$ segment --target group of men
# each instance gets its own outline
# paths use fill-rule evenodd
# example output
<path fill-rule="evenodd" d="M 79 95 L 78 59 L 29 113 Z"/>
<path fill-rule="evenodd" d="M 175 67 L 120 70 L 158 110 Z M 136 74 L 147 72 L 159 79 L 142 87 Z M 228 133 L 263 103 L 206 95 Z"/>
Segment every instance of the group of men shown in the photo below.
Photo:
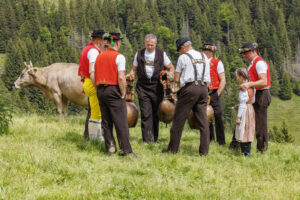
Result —
<path fill-rule="evenodd" d="M 165 52 L 156 47 L 157 37 L 151 33 L 145 36 L 145 48 L 138 51 L 135 55 L 132 68 L 128 76 L 137 77 L 136 89 L 141 113 L 141 125 L 143 141 L 147 143 L 157 142 L 159 134 L 159 121 L 157 113 L 159 105 L 163 98 L 163 89 L 159 79 L 161 70 L 168 70 L 174 78 L 175 83 L 179 83 L 180 89 L 177 93 L 178 102 L 176 102 L 175 113 L 170 131 L 170 142 L 165 152 L 177 153 L 184 125 L 190 111 L 193 110 L 195 118 L 200 126 L 200 140 L 199 155 L 208 155 L 210 141 L 215 139 L 213 124 L 209 125 L 206 113 L 207 101 L 210 94 L 210 103 L 214 111 L 216 134 L 217 142 L 221 145 L 225 144 L 224 124 L 222 117 L 222 110 L 221 95 L 226 83 L 224 66 L 221 60 L 217 59 L 216 47 L 211 43 L 204 43 L 201 52 L 193 49 L 191 40 L 187 37 L 181 37 L 175 43 L 180 55 L 177 63 L 176 70 Z M 126 99 L 126 58 L 118 52 L 121 45 L 122 36 L 118 33 L 106 33 L 101 30 L 96 30 L 91 33 L 91 43 L 82 50 L 80 61 L 79 74 L 82 78 L 84 92 L 89 97 L 90 115 L 88 123 L 89 139 L 93 140 L 97 139 L 105 141 L 106 150 L 110 155 L 116 153 L 116 144 L 113 134 L 113 124 L 115 127 L 116 133 L 120 150 L 119 155 L 128 155 L 134 158 L 138 157 L 133 152 L 129 140 L 129 130 L 127 122 Z M 256 48 L 252 46 L 248 48 L 251 43 L 246 43 L 240 52 L 249 64 L 249 70 L 252 82 L 241 85 L 242 90 L 252 86 L 258 90 L 256 101 L 257 120 L 260 125 L 257 129 L 258 150 L 262 152 L 268 141 L 266 125 L 266 109 L 270 102 L 269 90 L 270 86 L 270 79 L 269 68 L 266 62 L 261 59 Z M 259 67 L 263 61 L 264 67 Z M 260 99 L 269 98 L 269 101 Z"/>

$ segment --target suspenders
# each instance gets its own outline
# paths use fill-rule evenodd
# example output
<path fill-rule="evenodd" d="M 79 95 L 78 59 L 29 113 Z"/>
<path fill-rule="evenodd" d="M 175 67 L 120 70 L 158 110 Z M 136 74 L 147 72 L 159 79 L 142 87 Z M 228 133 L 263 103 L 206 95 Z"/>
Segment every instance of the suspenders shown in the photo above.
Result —
<path fill-rule="evenodd" d="M 196 64 L 199 63 L 203 63 L 204 67 L 203 65 L 203 69 L 201 81 L 201 85 L 204 85 L 204 77 L 206 65 L 205 58 L 203 52 L 200 52 L 202 57 L 202 59 L 194 59 L 189 53 L 185 53 L 191 60 L 191 61 L 193 65 L 195 77 L 195 85 L 198 85 L 197 76 L 197 71 Z"/>

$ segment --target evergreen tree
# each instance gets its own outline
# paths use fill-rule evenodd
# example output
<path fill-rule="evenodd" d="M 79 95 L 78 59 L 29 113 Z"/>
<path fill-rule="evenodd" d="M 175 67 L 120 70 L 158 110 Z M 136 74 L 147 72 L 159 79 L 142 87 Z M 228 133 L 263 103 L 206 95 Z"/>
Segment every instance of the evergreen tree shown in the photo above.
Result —
<path fill-rule="evenodd" d="M 271 81 L 271 87 L 270 91 L 272 95 L 277 96 L 279 95 L 280 87 L 279 88 L 279 83 L 276 69 L 275 69 L 272 61 L 268 62 L 269 64 L 270 69 Z"/>
<path fill-rule="evenodd" d="M 282 78 L 280 86 L 280 91 L 279 95 L 280 99 L 285 100 L 290 100 L 292 97 L 292 89 L 289 76 L 288 75 L 286 72 L 284 72 Z"/>

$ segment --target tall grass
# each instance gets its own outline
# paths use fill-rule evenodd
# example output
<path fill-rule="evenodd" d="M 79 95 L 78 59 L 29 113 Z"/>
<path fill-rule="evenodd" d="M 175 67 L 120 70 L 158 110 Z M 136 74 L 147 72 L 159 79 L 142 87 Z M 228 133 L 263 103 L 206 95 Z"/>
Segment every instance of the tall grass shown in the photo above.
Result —
<path fill-rule="evenodd" d="M 300 147 L 288 144 L 278 144 L 270 143 L 268 151 L 264 154 L 256 153 L 255 143 L 252 148 L 252 155 L 249 159 L 241 156 L 240 151 L 228 150 L 228 144 L 223 147 L 218 145 L 214 141 L 210 146 L 209 156 L 203 157 L 198 156 L 199 133 L 186 127 L 181 142 L 180 151 L 177 155 L 160 153 L 162 149 L 166 147 L 169 139 L 169 128 L 161 123 L 159 144 L 143 144 L 141 137 L 140 125 L 130 131 L 131 136 L 130 140 L 134 151 L 140 158 L 134 159 L 129 157 L 107 156 L 104 150 L 104 145 L 100 143 L 87 143 L 83 138 L 84 116 L 74 116 L 60 122 L 56 116 L 20 115 L 14 117 L 14 123 L 11 129 L 12 134 L 0 136 L 0 199 L 152 199 L 300 199 Z M 227 134 L 226 138 L 228 143 L 232 134 Z"/>

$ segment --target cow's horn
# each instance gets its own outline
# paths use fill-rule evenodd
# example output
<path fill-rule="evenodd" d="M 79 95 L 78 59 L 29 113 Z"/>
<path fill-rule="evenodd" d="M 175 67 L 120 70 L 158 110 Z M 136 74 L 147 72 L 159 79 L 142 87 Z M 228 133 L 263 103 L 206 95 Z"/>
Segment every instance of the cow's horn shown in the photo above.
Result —
<path fill-rule="evenodd" d="M 30 66 L 33 67 L 32 61 L 30 59 Z"/>

